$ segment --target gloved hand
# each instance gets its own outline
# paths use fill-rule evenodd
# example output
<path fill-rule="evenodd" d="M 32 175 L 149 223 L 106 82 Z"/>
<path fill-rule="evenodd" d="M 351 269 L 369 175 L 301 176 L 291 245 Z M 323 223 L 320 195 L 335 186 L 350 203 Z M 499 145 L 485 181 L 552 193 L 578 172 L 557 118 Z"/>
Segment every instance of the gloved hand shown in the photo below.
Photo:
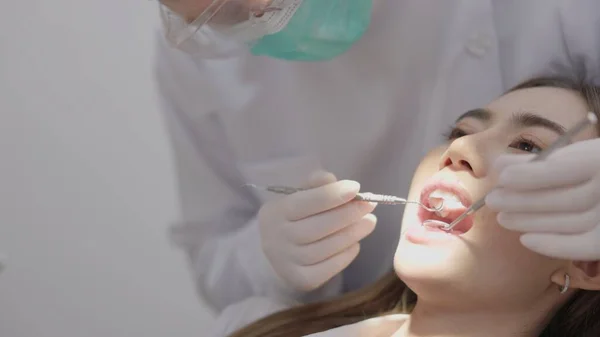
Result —
<path fill-rule="evenodd" d="M 338 181 L 332 173 L 318 172 L 311 178 L 307 187 L 312 189 L 299 192 L 265 203 L 260 210 L 258 218 L 263 250 L 276 273 L 288 286 L 298 291 L 309 291 L 317 289 L 344 269 L 355 259 L 359 252 L 360 246 L 359 242 L 374 230 L 377 218 L 371 213 L 376 205 L 365 202 L 352 201 L 361 186 L 355 181 Z"/>
<path fill-rule="evenodd" d="M 528 155 L 508 155 L 500 158 L 495 165 L 499 183 L 497 188 L 485 198 L 488 208 L 498 212 L 498 223 L 508 229 L 525 233 L 521 238 L 522 244 L 531 250 L 550 257 L 584 261 L 600 260 L 600 138 L 574 143 L 558 150 L 543 161 L 527 163 L 532 157 Z"/>

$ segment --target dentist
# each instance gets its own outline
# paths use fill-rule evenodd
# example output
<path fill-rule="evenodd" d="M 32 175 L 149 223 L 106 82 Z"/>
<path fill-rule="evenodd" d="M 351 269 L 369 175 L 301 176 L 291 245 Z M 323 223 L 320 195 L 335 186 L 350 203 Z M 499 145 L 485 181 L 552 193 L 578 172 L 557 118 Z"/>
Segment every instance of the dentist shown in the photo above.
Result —
<path fill-rule="evenodd" d="M 217 310 L 253 296 L 275 297 L 294 303 L 326 298 L 370 284 L 389 270 L 399 235 L 402 207 L 378 206 L 350 201 L 359 190 L 400 195 L 407 193 L 412 173 L 424 153 L 440 141 L 440 135 L 461 113 L 485 103 L 526 78 L 541 74 L 582 75 L 593 81 L 600 77 L 600 2 L 596 0 L 457 1 L 396 0 L 163 0 L 160 6 L 163 26 L 157 47 L 156 72 L 164 114 L 173 145 L 180 190 L 181 222 L 173 227 L 172 238 L 187 254 L 200 295 Z M 499 222 L 510 229 L 523 232 L 522 243 L 534 251 L 558 257 L 600 260 L 600 142 L 593 140 L 568 146 L 543 163 L 522 163 L 526 156 L 508 157 L 497 163 L 501 186 L 488 197 L 488 206 L 499 210 Z M 285 197 L 265 195 L 244 187 L 245 183 L 299 185 L 315 188 Z"/>

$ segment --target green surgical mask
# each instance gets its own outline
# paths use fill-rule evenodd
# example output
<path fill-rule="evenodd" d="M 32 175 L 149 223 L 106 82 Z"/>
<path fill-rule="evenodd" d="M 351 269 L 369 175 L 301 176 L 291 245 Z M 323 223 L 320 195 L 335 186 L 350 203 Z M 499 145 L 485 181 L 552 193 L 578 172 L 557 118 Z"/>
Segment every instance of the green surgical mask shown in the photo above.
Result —
<path fill-rule="evenodd" d="M 372 5 L 372 0 L 303 0 L 301 4 L 285 27 L 277 33 L 264 36 L 256 41 L 250 48 L 253 55 L 262 55 L 280 59 L 296 61 L 324 61 L 332 59 L 344 53 L 365 34 L 371 21 Z"/>

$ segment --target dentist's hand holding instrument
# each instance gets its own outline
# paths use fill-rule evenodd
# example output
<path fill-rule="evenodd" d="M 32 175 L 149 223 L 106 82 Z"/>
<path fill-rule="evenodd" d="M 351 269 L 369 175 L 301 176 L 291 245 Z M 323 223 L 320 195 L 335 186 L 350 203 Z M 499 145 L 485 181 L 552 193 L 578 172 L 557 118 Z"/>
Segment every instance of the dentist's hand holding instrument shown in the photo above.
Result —
<path fill-rule="evenodd" d="M 337 275 L 355 259 L 360 249 L 359 242 L 374 230 L 377 218 L 371 213 L 375 208 L 375 204 L 368 202 L 352 202 L 359 192 L 360 185 L 353 181 L 338 181 L 332 173 L 318 172 L 312 176 L 306 190 L 292 193 L 281 198 L 269 201 L 262 206 L 259 212 L 259 226 L 262 248 L 276 274 L 290 287 L 297 291 L 308 291 L 316 289 Z"/>
<path fill-rule="evenodd" d="M 522 244 L 535 252 L 556 258 L 589 261 L 600 260 L 600 139 L 592 139 L 571 144 L 557 150 L 543 162 L 528 162 L 529 156 L 506 156 L 499 158 L 495 166 L 499 175 L 498 188 L 488 195 L 486 202 L 489 207 L 498 213 L 498 223 L 508 229 L 524 233 L 521 237 Z"/>
<path fill-rule="evenodd" d="M 594 113 L 589 112 L 585 118 L 570 129 L 546 149 L 535 155 L 509 155 L 502 157 L 496 165 L 496 169 L 500 171 L 498 187 L 483 198 L 476 202 L 450 224 L 434 220 L 428 220 L 423 225 L 440 227 L 445 230 L 450 230 L 465 218 L 485 205 L 498 213 L 498 222 L 508 229 L 527 233 L 521 237 L 521 242 L 530 249 L 539 253 L 558 258 L 578 260 L 600 260 L 600 141 L 596 139 L 569 145 L 571 138 L 588 127 L 597 125 L 598 121 Z"/>
<path fill-rule="evenodd" d="M 442 211 L 444 206 L 443 201 L 433 209 L 419 202 L 395 196 L 370 193 L 357 193 L 361 185 L 352 181 L 338 181 L 331 173 L 317 172 L 311 180 L 308 188 L 299 188 L 284 186 L 259 186 L 252 184 L 245 185 L 268 192 L 286 195 L 283 199 L 269 202 L 260 210 L 259 219 L 263 249 L 276 273 L 296 290 L 310 291 L 317 288 L 332 278 L 356 258 L 360 247 L 358 243 L 375 229 L 376 218 L 371 212 L 377 204 L 394 205 L 417 204 L 432 212 Z M 357 201 L 362 203 L 351 203 L 349 201 Z"/>

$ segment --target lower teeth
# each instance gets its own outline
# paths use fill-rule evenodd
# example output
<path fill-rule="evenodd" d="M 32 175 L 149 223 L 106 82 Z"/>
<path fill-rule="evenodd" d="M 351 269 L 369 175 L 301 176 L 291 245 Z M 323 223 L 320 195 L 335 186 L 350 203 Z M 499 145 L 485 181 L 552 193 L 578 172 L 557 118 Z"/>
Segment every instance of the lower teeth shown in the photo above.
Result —
<path fill-rule="evenodd" d="M 435 228 L 442 228 L 442 229 L 448 226 L 449 224 L 445 222 L 437 220 L 427 220 L 422 224 L 426 227 Z"/>

